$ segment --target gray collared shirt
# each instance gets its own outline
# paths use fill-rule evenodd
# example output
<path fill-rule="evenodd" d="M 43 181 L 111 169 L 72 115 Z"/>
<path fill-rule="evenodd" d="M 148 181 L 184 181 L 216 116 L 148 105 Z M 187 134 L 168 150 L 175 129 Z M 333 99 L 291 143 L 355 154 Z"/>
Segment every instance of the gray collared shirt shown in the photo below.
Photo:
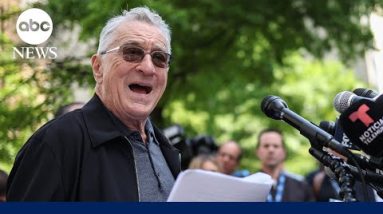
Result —
<path fill-rule="evenodd" d="M 132 147 L 135 163 L 136 172 L 139 196 L 139 201 L 147 202 L 166 201 L 174 184 L 175 180 L 171 172 L 159 146 L 159 143 L 156 138 L 154 132 L 153 127 L 149 119 L 147 121 L 145 125 L 145 131 L 148 139 L 146 145 L 143 141 L 139 132 L 127 129 L 126 126 L 113 115 L 113 118 L 119 128 L 128 139 Z"/>
<path fill-rule="evenodd" d="M 153 129 L 149 119 L 146 124 L 145 129 L 148 139 L 148 143 L 144 144 L 140 135 L 138 132 L 133 132 L 127 137 L 131 143 L 133 150 L 134 157 L 136 161 L 136 169 L 138 176 L 139 198 L 140 201 L 166 201 L 174 184 L 174 178 L 160 149 L 159 144 L 155 137 Z"/>

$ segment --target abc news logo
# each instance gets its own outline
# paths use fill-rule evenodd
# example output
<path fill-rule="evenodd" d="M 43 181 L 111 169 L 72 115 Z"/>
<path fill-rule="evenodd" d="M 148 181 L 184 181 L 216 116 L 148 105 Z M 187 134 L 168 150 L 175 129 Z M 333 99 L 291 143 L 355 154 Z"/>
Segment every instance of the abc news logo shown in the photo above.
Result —
<path fill-rule="evenodd" d="M 43 21 L 40 25 L 38 22 L 34 21 L 31 19 L 29 19 L 29 22 L 21 21 L 18 25 L 18 29 L 23 32 L 33 31 L 39 31 L 41 28 L 41 31 L 49 31 L 51 28 L 51 24 L 49 22 L 45 21 Z"/>
<path fill-rule="evenodd" d="M 38 45 L 43 43 L 48 40 L 52 33 L 53 29 L 53 25 L 51 17 L 44 11 L 36 8 L 32 8 L 27 10 L 20 14 L 17 21 L 16 26 L 17 33 L 21 40 L 26 43 L 32 45 Z M 13 58 L 19 57 L 25 59 L 53 59 L 57 58 L 57 47 L 50 47 L 28 46 L 26 47 L 13 48 Z"/>

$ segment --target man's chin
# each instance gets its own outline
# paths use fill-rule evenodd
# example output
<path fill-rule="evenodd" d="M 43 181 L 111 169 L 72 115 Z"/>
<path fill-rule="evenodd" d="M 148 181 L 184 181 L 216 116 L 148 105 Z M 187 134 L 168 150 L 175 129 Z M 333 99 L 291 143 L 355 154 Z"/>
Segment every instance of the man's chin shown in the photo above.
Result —
<path fill-rule="evenodd" d="M 140 120 L 144 120 L 148 118 L 151 112 L 145 111 L 132 111 L 130 112 L 133 116 L 134 114 L 134 119 Z"/>

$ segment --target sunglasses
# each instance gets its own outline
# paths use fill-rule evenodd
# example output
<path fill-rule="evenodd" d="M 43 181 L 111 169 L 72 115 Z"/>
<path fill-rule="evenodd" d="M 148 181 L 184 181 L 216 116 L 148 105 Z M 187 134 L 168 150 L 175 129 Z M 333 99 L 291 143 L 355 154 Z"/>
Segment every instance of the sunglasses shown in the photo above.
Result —
<path fill-rule="evenodd" d="M 143 49 L 139 47 L 130 45 L 131 44 L 126 44 L 106 51 L 103 51 L 99 54 L 103 55 L 114 51 L 118 51 L 122 55 L 124 60 L 128 62 L 138 63 L 142 61 L 146 54 L 149 54 L 154 65 L 160 68 L 166 68 L 170 65 L 171 56 L 170 54 L 163 51 L 158 51 L 160 50 L 149 52 L 147 52 Z"/>

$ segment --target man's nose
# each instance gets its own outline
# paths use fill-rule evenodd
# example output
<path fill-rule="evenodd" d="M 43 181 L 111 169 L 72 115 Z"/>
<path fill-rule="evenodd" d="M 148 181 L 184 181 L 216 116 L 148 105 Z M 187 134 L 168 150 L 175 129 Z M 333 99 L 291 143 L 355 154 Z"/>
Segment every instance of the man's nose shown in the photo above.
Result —
<path fill-rule="evenodd" d="M 139 67 L 141 71 L 145 73 L 146 74 L 153 74 L 155 71 L 155 65 L 153 63 L 152 58 L 150 54 L 145 54 L 145 56 L 144 57 L 140 63 Z"/>

